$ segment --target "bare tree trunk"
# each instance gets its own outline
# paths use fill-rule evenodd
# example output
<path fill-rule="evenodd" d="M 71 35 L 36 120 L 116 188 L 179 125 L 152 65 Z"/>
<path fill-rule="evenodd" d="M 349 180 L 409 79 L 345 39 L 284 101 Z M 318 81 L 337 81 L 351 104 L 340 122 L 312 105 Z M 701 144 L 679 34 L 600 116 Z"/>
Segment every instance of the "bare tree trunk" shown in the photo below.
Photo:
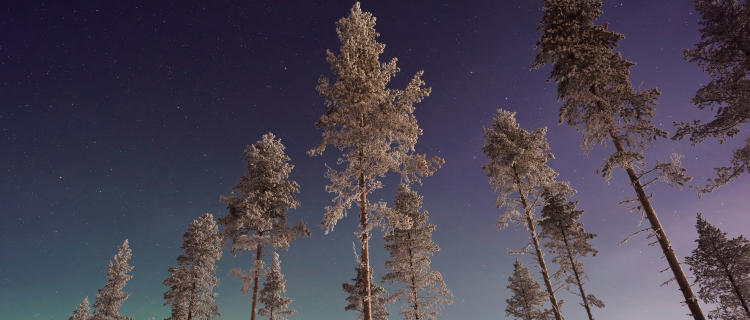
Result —
<path fill-rule="evenodd" d="M 748 316 L 749 319 L 750 317 L 750 309 L 749 309 L 747 304 L 736 283 L 733 276 L 730 274 L 728 270 L 726 271 L 733 289 L 735 293 L 739 299 L 743 307 L 743 308 Z"/>
<path fill-rule="evenodd" d="M 415 320 L 419 320 L 418 299 L 418 293 L 416 287 L 415 277 L 413 274 L 411 279 L 412 285 L 412 290 L 414 302 L 414 304 L 413 308 L 415 312 Z M 414 258 L 413 257 L 412 248 L 411 250 L 412 243 L 411 234 L 407 232 L 409 247 L 408 249 L 410 269 L 413 271 L 414 270 L 413 263 Z"/>
<path fill-rule="evenodd" d="M 360 225 L 362 232 L 361 238 L 362 248 L 362 255 L 361 262 L 363 270 L 365 297 L 363 305 L 363 310 L 364 320 L 371 320 L 371 285 L 369 267 L 368 232 L 365 232 L 367 226 L 367 222 L 366 195 L 364 173 L 360 177 L 361 204 L 360 221 Z"/>
<path fill-rule="evenodd" d="M 566 248 L 567 254 L 569 258 L 580 292 L 581 296 L 583 300 L 583 304 L 588 314 L 589 320 L 594 320 L 593 316 L 592 316 L 587 297 L 586 297 L 580 277 L 575 266 L 575 262 L 569 247 L 568 241 L 564 231 L 561 227 L 561 230 Z"/>
<path fill-rule="evenodd" d="M 729 270 L 729 268 L 723 259 L 718 259 L 730 282 L 733 291 L 740 301 L 749 319 L 750 319 L 750 310 L 734 279 L 734 278 Z M 715 242 L 712 242 L 712 246 L 717 257 L 719 257 L 718 247 L 717 249 Z"/>
<path fill-rule="evenodd" d="M 195 295 L 196 289 L 196 284 L 194 281 L 192 291 L 192 296 L 191 296 L 188 308 L 188 313 L 187 320 L 192 320 L 193 316 L 192 312 L 193 310 L 193 303 Z"/>
<path fill-rule="evenodd" d="M 543 278 L 553 309 L 556 320 L 563 320 L 554 292 L 543 255 L 535 229 L 535 224 L 531 216 L 531 213 L 522 190 L 520 180 L 516 171 L 515 165 L 513 165 L 516 180 L 521 200 L 524 207 L 528 229 L 531 235 L 532 239 Z"/>
<path fill-rule="evenodd" d="M 363 312 L 364 320 L 371 320 L 371 287 L 369 267 L 369 253 L 368 242 L 369 232 L 365 232 L 367 228 L 367 213 L 365 181 L 364 173 L 360 173 L 360 206 L 361 210 L 360 215 L 360 225 L 362 233 L 361 237 L 362 251 L 362 255 L 361 262 L 363 270 L 364 281 L 365 299 L 363 305 Z M 360 170 L 363 170 L 364 160 L 364 152 L 360 147 L 359 154 Z M 360 117 L 360 126 L 362 129 L 365 125 L 364 113 Z"/>
<path fill-rule="evenodd" d="M 253 291 L 252 306 L 251 316 L 251 320 L 256 320 L 256 311 L 258 296 L 258 288 L 259 284 L 260 272 L 256 270 L 254 281 Z M 262 253 L 262 245 L 258 244 L 256 251 L 256 266 L 260 265 L 259 263 L 261 259 Z M 262 232 L 261 235 L 262 237 Z"/>
<path fill-rule="evenodd" d="M 634 169 L 631 164 L 626 170 L 632 185 L 651 225 L 651 229 L 655 232 L 656 236 L 671 269 L 688 306 L 691 313 L 695 320 L 706 320 L 704 315 L 681 266 L 653 208 Z M 609 132 L 618 153 L 625 151 L 621 141 L 614 131 Z M 597 105 L 604 114 L 608 112 L 601 101 L 597 101 Z M 595 96 L 599 96 L 597 88 L 592 84 L 591 91 Z M 608 125 L 613 126 L 611 117 L 606 117 Z"/>

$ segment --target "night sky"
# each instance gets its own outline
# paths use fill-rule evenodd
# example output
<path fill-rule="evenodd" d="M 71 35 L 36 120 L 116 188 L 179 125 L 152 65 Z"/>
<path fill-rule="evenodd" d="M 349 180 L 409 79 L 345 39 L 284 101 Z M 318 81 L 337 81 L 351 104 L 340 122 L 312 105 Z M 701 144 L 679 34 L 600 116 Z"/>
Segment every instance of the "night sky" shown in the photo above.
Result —
<path fill-rule="evenodd" d="M 65 319 L 86 295 L 90 301 L 106 282 L 106 267 L 125 238 L 131 241 L 133 272 L 124 292 L 132 294 L 119 311 L 136 319 L 167 318 L 171 309 L 162 305 L 168 266 L 174 266 L 188 224 L 205 212 L 224 217 L 228 212 L 219 197 L 227 194 L 245 169 L 241 152 L 270 131 L 280 138 L 294 167 L 291 178 L 299 183 L 301 207 L 289 212 L 290 221 L 305 220 L 314 236 L 293 242 L 288 252 L 280 252 L 290 307 L 299 312 L 290 319 L 356 319 L 356 312 L 344 312 L 345 296 L 340 286 L 354 277 L 356 263 L 352 247 L 358 219 L 349 215 L 327 236 L 317 225 L 334 195 L 326 193 L 325 164 L 333 165 L 341 152 L 332 147 L 316 158 L 305 154 L 323 139 L 314 124 L 327 108 L 315 89 L 319 75 L 333 76 L 324 55 L 327 49 L 339 54 L 334 22 L 347 15 L 355 1 L 285 2 L 257 0 L 204 2 L 178 1 L 3 1 L 0 16 L 0 319 Z M 548 164 L 577 190 L 586 230 L 599 236 L 592 241 L 599 255 L 583 259 L 590 280 L 585 289 L 606 303 L 606 308 L 592 311 L 600 319 L 688 319 L 677 284 L 659 285 L 671 277 L 659 247 L 648 247 L 650 240 L 641 235 L 618 247 L 619 242 L 638 229 L 638 218 L 617 203 L 634 195 L 623 170 L 615 171 L 610 184 L 593 172 L 612 148 L 597 146 L 587 157 L 580 148 L 581 135 L 569 126 L 557 124 L 556 84 L 545 82 L 551 69 L 530 70 L 543 1 L 363 1 L 362 8 L 377 17 L 378 41 L 387 45 L 380 61 L 397 57 L 401 71 L 388 86 L 401 90 L 419 69 L 432 94 L 416 106 L 415 116 L 424 132 L 416 146 L 418 153 L 445 158 L 446 164 L 415 190 L 424 196 L 424 206 L 437 228 L 432 237 L 441 250 L 432 258 L 432 269 L 440 272 L 455 297 L 439 319 L 504 319 L 507 280 L 517 257 L 529 267 L 533 257 L 508 255 L 507 249 L 519 249 L 528 242 L 528 233 L 519 226 L 496 231 L 494 224 L 500 214 L 488 179 L 481 173 L 483 132 L 498 108 L 515 111 L 522 129 L 545 127 L 555 159 Z M 713 112 L 699 109 L 688 101 L 709 78 L 697 65 L 684 62 L 682 51 L 699 41 L 698 18 L 690 1 L 677 0 L 604 2 L 602 21 L 626 36 L 617 50 L 637 65 L 631 69 L 631 81 L 642 88 L 657 87 L 662 93 L 654 123 L 674 134 L 673 121 L 711 120 Z M 750 229 L 747 207 L 750 180 L 746 175 L 700 200 L 692 191 L 655 183 L 647 191 L 681 261 L 694 249 L 696 212 L 734 238 Z M 692 148 L 688 141 L 660 140 L 647 151 L 647 159 L 666 159 L 674 152 L 685 155 L 682 163 L 700 186 L 712 175 L 714 166 L 728 165 L 732 151 L 749 132 L 747 124 L 739 136 L 720 146 L 714 139 Z M 219 319 L 249 319 L 251 297 L 240 294 L 240 281 L 226 275 L 232 267 L 249 268 L 253 258 L 247 251 L 234 257 L 226 249 L 217 269 Z M 386 272 L 381 232 L 373 234 L 371 263 L 378 278 Z M 563 315 L 572 320 L 586 317 L 577 297 L 561 290 L 557 298 L 565 301 Z M 392 173 L 371 199 L 392 202 L 398 180 Z M 396 306 L 390 319 L 401 319 Z M 714 308 L 702 303 L 704 313 Z"/>

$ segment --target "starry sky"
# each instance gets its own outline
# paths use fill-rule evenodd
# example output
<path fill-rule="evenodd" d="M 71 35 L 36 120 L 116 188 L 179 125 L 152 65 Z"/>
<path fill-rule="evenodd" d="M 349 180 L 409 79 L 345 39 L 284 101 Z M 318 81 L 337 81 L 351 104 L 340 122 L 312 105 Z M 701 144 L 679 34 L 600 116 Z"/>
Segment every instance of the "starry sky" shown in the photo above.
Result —
<path fill-rule="evenodd" d="M 187 225 L 205 212 L 220 218 L 228 213 L 219 197 L 228 193 L 244 170 L 242 151 L 270 131 L 280 138 L 295 167 L 290 178 L 300 184 L 300 207 L 288 213 L 291 221 L 304 220 L 313 232 L 313 237 L 295 241 L 287 252 L 280 252 L 290 306 L 299 312 L 290 319 L 356 319 L 356 313 L 344 312 L 345 296 L 340 284 L 353 278 L 356 262 L 352 248 L 358 221 L 348 216 L 327 236 L 317 225 L 334 195 L 325 192 L 325 163 L 333 164 L 340 153 L 333 147 L 317 158 L 305 154 L 322 140 L 314 124 L 327 108 L 315 89 L 319 75 L 333 76 L 325 59 L 326 48 L 338 53 L 335 21 L 347 15 L 354 1 L 93 1 L 10 1 L 0 4 L 0 313 L 2 319 L 65 319 L 86 295 L 91 300 L 106 281 L 106 265 L 126 238 L 131 242 L 133 272 L 124 292 L 132 294 L 119 311 L 136 319 L 165 318 L 171 314 L 162 297 L 168 267 L 174 266 Z M 424 132 L 417 144 L 417 152 L 446 159 L 445 165 L 416 189 L 424 198 L 424 205 L 437 229 L 432 237 L 441 250 L 432 258 L 432 269 L 440 272 L 455 297 L 439 319 L 504 319 L 505 300 L 512 295 L 506 287 L 516 258 L 530 266 L 532 256 L 510 256 L 506 249 L 518 249 L 528 243 L 528 233 L 518 226 L 497 231 L 493 225 L 501 213 L 480 164 L 488 162 L 481 151 L 483 131 L 499 107 L 516 112 L 520 126 L 528 130 L 546 126 L 554 159 L 548 164 L 577 190 L 586 230 L 599 235 L 592 242 L 600 254 L 583 259 L 590 280 L 585 289 L 605 302 L 607 308 L 593 311 L 595 317 L 610 319 L 688 319 L 676 284 L 659 285 L 671 277 L 658 247 L 649 247 L 644 235 L 618 247 L 618 242 L 639 229 L 638 218 L 617 203 L 634 194 L 623 171 L 615 172 L 609 185 L 593 172 L 612 147 L 597 147 L 587 156 L 580 148 L 581 134 L 557 121 L 556 84 L 544 83 L 551 69 L 530 70 L 543 1 L 380 1 L 363 1 L 362 8 L 377 17 L 378 41 L 387 45 L 380 61 L 397 57 L 401 71 L 388 86 L 401 89 L 421 69 L 432 94 L 416 106 L 415 116 Z M 684 61 L 682 51 L 699 41 L 698 16 L 689 1 L 604 1 L 602 21 L 626 36 L 617 50 L 637 65 L 631 69 L 631 82 L 643 88 L 657 87 L 662 93 L 654 123 L 674 134 L 673 122 L 713 118 L 711 110 L 698 110 L 688 99 L 709 79 L 699 66 Z M 681 261 L 694 249 L 696 212 L 734 238 L 750 228 L 746 210 L 750 181 L 746 176 L 700 199 L 692 192 L 654 183 L 647 191 Z M 667 159 L 671 153 L 684 154 L 683 164 L 701 185 L 717 166 L 726 165 L 742 138 L 733 138 L 721 146 L 713 139 L 692 148 L 688 141 L 660 140 L 647 150 L 647 158 Z M 249 268 L 253 258 L 246 252 L 233 257 L 226 249 L 217 266 L 219 319 L 249 319 L 250 297 L 240 294 L 241 282 L 226 275 L 232 267 Z M 373 234 L 371 262 L 377 278 L 386 272 L 381 232 Z M 560 291 L 567 319 L 586 317 L 575 295 Z M 398 179 L 392 175 L 385 179 L 386 186 L 369 198 L 392 203 Z M 396 305 L 391 319 L 400 319 Z"/>

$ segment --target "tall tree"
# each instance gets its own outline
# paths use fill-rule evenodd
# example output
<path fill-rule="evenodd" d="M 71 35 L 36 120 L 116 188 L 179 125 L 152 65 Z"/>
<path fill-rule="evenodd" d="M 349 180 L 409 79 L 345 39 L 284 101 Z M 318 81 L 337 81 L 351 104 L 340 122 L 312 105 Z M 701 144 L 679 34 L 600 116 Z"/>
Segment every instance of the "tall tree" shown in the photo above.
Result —
<path fill-rule="evenodd" d="M 507 316 L 512 316 L 516 319 L 529 320 L 546 320 L 555 318 L 552 310 L 542 309 L 545 303 L 549 298 L 548 294 L 541 290 L 539 283 L 532 279 L 529 269 L 523 266 L 523 264 L 516 259 L 514 266 L 514 272 L 512 276 L 507 279 L 511 283 L 506 287 L 514 293 L 510 299 L 506 299 L 507 306 L 505 310 Z"/>
<path fill-rule="evenodd" d="M 309 151 L 309 155 L 320 155 L 329 144 L 345 152 L 338 164 L 347 164 L 343 172 L 329 168 L 325 176 L 332 181 L 325 190 L 336 194 L 333 206 L 326 207 L 325 219 L 319 224 L 327 233 L 332 230 L 339 219 L 343 218 L 354 203 L 359 202 L 360 230 L 358 234 L 362 246 L 361 263 L 365 282 L 369 283 L 369 254 L 368 247 L 369 233 L 374 225 L 371 220 L 384 204 L 369 204 L 366 195 L 382 187 L 382 182 L 378 180 L 390 171 L 400 173 L 403 181 L 410 183 L 420 183 L 420 177 L 429 176 L 443 163 L 442 159 L 435 157 L 427 161 L 424 154 L 414 154 L 414 147 L 421 132 L 413 113 L 413 104 L 419 102 L 430 93 L 430 88 L 423 88 L 422 71 L 418 72 L 403 90 L 385 88 L 387 84 L 399 70 L 396 66 L 397 59 L 381 64 L 378 59 L 385 46 L 374 39 L 380 35 L 374 30 L 375 20 L 371 13 L 361 11 L 358 1 L 350 11 L 349 16 L 336 22 L 338 37 L 342 45 L 338 56 L 327 50 L 327 59 L 333 73 L 337 75 L 336 83 L 331 85 L 328 78 L 321 75 L 317 89 L 329 108 L 315 125 L 324 130 L 323 139 L 319 146 Z M 370 301 L 366 299 L 364 307 L 365 320 L 371 320 Z M 368 284 L 366 296 L 370 296 Z"/>
<path fill-rule="evenodd" d="M 613 52 L 624 35 L 607 30 L 608 24 L 595 25 L 594 21 L 602 14 L 600 0 L 545 0 L 543 17 L 539 29 L 543 34 L 535 47 L 540 49 L 531 68 L 536 68 L 549 64 L 554 64 L 549 79 L 558 82 L 557 98 L 566 102 L 560 109 L 559 120 L 575 127 L 583 133 L 582 147 L 587 153 L 597 143 L 606 144 L 611 139 L 617 151 L 609 154 L 597 171 L 609 182 L 613 168 L 620 168 L 626 171 L 638 198 L 624 201 L 624 203 L 637 203 L 632 209 L 638 214 L 644 214 L 650 224 L 651 235 L 656 237 L 660 245 L 693 317 L 697 320 L 704 320 L 703 314 L 664 230 L 644 189 L 647 185 L 659 178 L 671 185 L 682 186 L 691 179 L 680 165 L 680 156 L 673 154 L 670 162 L 658 162 L 651 170 L 641 169 L 646 166 L 643 152 L 651 142 L 661 137 L 667 138 L 667 132 L 652 125 L 652 120 L 655 115 L 654 106 L 660 92 L 655 88 L 636 91 L 628 79 L 629 69 L 634 63 L 623 59 L 621 54 Z M 659 177 L 645 182 L 649 173 L 658 173 Z"/>
<path fill-rule="evenodd" d="M 587 257 L 590 253 L 594 256 L 598 253 L 588 241 L 597 236 L 586 232 L 579 220 L 584 211 L 575 209 L 579 201 L 568 202 L 565 195 L 545 193 L 545 197 L 547 204 L 542 210 L 542 219 L 539 224 L 542 230 L 540 236 L 549 240 L 544 245 L 550 253 L 556 255 L 551 261 L 559 266 L 559 270 L 553 274 L 552 278 L 563 281 L 565 289 L 582 298 L 582 306 L 586 309 L 589 320 L 594 320 L 591 311 L 591 307 L 603 308 L 605 304 L 592 294 L 586 295 L 582 283 L 589 278 L 584 274 L 584 265 L 580 262 L 579 257 Z M 577 287 L 577 292 L 573 290 L 571 286 Z"/>
<path fill-rule="evenodd" d="M 718 110 L 714 120 L 704 124 L 696 119 L 692 124 L 680 123 L 678 130 L 673 139 L 682 139 L 689 135 L 693 146 L 710 137 L 718 139 L 720 143 L 740 132 L 739 127 L 743 124 L 750 122 L 750 51 L 750 3 L 746 0 L 693 0 L 696 9 L 701 15 L 701 41 L 692 49 L 684 49 L 685 59 L 690 62 L 696 62 L 713 78 L 708 84 L 699 89 L 691 100 L 700 110 L 708 107 Z M 709 183 L 706 187 L 696 188 L 699 195 L 709 193 L 739 176 L 750 168 L 750 137 L 746 137 L 745 146 L 734 150 L 731 162 L 732 166 L 715 168 L 718 177 L 709 179 Z"/>
<path fill-rule="evenodd" d="M 132 276 L 126 273 L 134 268 L 127 263 L 132 255 L 127 239 L 118 248 L 118 252 L 110 262 L 107 271 L 107 277 L 108 281 L 104 287 L 98 290 L 99 294 L 96 294 L 96 300 L 93 306 L 94 311 L 91 320 L 132 320 L 132 318 L 120 315 L 118 309 L 130 294 L 126 294 L 121 291 Z"/>
<path fill-rule="evenodd" d="M 91 318 L 90 311 L 90 307 L 88 299 L 88 297 L 85 297 L 85 298 L 74 311 L 70 316 L 68 320 L 88 320 Z"/>
<path fill-rule="evenodd" d="M 288 310 L 288 306 L 294 299 L 283 297 L 279 294 L 285 291 L 285 284 L 286 280 L 283 279 L 283 275 L 281 272 L 280 263 L 278 254 L 274 251 L 272 261 L 266 276 L 266 281 L 263 286 L 259 300 L 259 301 L 265 305 L 259 310 L 259 314 L 267 317 L 271 320 L 286 320 L 288 316 L 297 312 L 293 310 Z"/>
<path fill-rule="evenodd" d="M 707 303 L 711 303 L 719 307 L 715 310 L 709 312 L 708 317 L 714 319 L 750 319 L 750 250 L 750 242 L 741 235 L 733 239 L 727 239 L 726 234 L 703 219 L 699 212 L 696 226 L 699 236 L 697 240 L 698 247 L 692 251 L 692 255 L 686 258 L 686 263 L 690 265 L 695 277 L 695 282 L 700 288 L 698 295 Z"/>
<path fill-rule="evenodd" d="M 218 284 L 219 280 L 215 275 L 215 261 L 221 258 L 222 254 L 221 247 L 223 240 L 218 231 L 218 227 L 211 214 L 206 213 L 190 224 L 187 231 L 183 236 L 183 243 L 181 247 L 184 253 L 177 257 L 178 266 L 168 268 L 169 277 L 162 283 L 170 288 L 164 293 L 165 305 L 171 304 L 172 314 L 169 320 L 191 320 L 195 319 L 210 320 L 219 315 L 218 308 L 213 302 L 217 294 L 212 292 L 213 288 Z"/>
<path fill-rule="evenodd" d="M 392 294 L 391 299 L 405 297 L 409 307 L 400 311 L 405 320 L 434 320 L 444 305 L 453 303 L 449 298 L 454 295 L 447 289 L 440 273 L 429 268 L 431 263 L 430 256 L 441 249 L 432 242 L 432 233 L 437 227 L 429 223 L 428 211 L 421 211 L 423 198 L 405 184 L 401 184 L 398 188 L 393 210 L 398 217 L 398 221 L 411 221 L 408 228 L 394 223 L 388 232 L 384 235 L 385 249 L 390 252 L 391 260 L 386 261 L 385 265 L 390 271 L 381 278 L 383 283 L 387 281 L 404 283 L 405 287 Z"/>
<path fill-rule="evenodd" d="M 255 250 L 254 268 L 246 276 L 239 270 L 233 270 L 231 274 L 244 280 L 243 293 L 247 294 L 251 286 L 253 291 L 251 320 L 255 320 L 258 300 L 258 287 L 263 268 L 262 258 L 268 244 L 278 249 L 288 250 L 291 241 L 300 236 L 308 237 L 311 233 L 301 220 L 293 227 L 287 226 L 287 211 L 301 204 L 294 198 L 299 191 L 297 182 L 287 180 L 294 166 L 288 163 L 290 159 L 284 152 L 285 147 L 270 133 L 263 136 L 261 140 L 245 149 L 244 155 L 247 171 L 240 177 L 240 181 L 232 189 L 232 195 L 228 197 L 221 196 L 221 200 L 227 204 L 229 215 L 218 220 L 224 227 L 224 236 L 231 241 L 231 251 L 233 255 L 245 250 Z M 252 278 L 252 286 L 248 281 Z"/>
<path fill-rule="evenodd" d="M 545 137 L 546 128 L 540 128 L 530 132 L 520 128 L 514 117 L 515 113 L 499 109 L 492 121 L 492 128 L 484 128 L 485 143 L 482 150 L 491 163 L 482 166 L 483 170 L 489 178 L 493 190 L 499 192 L 496 202 L 498 208 L 506 207 L 506 211 L 495 224 L 498 229 L 506 227 L 511 223 L 524 226 L 529 233 L 536 255 L 536 262 L 540 270 L 557 320 L 562 320 L 561 312 L 553 288 L 536 229 L 538 220 L 535 216 L 535 211 L 545 205 L 543 193 L 547 191 L 567 195 L 576 192 L 565 183 L 556 182 L 555 178 L 558 174 L 545 163 L 555 157 L 547 151 L 550 149 Z"/>
<path fill-rule="evenodd" d="M 354 283 L 342 283 L 342 289 L 350 295 L 345 299 L 350 303 L 345 307 L 345 311 L 358 311 L 358 319 L 364 319 L 366 314 L 364 309 L 367 301 L 371 301 L 371 315 L 373 320 L 387 320 L 387 317 L 391 315 L 387 310 L 387 306 L 391 301 L 387 297 L 387 293 L 384 288 L 373 281 L 373 271 L 371 267 L 368 273 L 370 277 L 369 281 L 365 281 L 364 276 L 365 274 L 360 267 L 355 267 L 357 277 L 353 279 Z M 365 284 L 370 283 L 370 290 L 365 290 Z"/>

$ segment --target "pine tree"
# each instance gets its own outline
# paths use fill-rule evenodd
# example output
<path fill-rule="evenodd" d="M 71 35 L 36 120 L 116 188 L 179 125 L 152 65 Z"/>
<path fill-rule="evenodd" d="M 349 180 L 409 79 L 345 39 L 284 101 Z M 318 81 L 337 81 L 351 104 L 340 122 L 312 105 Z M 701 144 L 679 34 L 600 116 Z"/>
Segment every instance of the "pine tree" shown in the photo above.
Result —
<path fill-rule="evenodd" d="M 284 152 L 284 145 L 270 133 L 263 136 L 261 140 L 245 149 L 244 154 L 247 170 L 240 178 L 239 182 L 232 188 L 233 192 L 230 197 L 222 197 L 221 200 L 227 204 L 229 215 L 218 220 L 223 225 L 225 237 L 231 241 L 231 251 L 233 255 L 245 250 L 255 250 L 256 254 L 253 268 L 248 275 L 244 275 L 241 270 L 232 270 L 230 274 L 243 280 L 243 293 L 247 294 L 251 286 L 253 290 L 251 320 L 255 320 L 256 316 L 259 280 L 263 269 L 262 257 L 267 245 L 271 245 L 275 248 L 287 250 L 291 241 L 300 236 L 309 237 L 311 233 L 301 220 L 293 227 L 287 227 L 287 211 L 301 204 L 294 198 L 299 187 L 296 182 L 287 180 L 294 166 L 288 163 L 290 159 Z M 238 195 L 233 194 L 236 190 Z"/>
<path fill-rule="evenodd" d="M 652 125 L 652 120 L 655 115 L 654 106 L 660 92 L 655 88 L 636 91 L 628 80 L 629 69 L 634 63 L 623 59 L 621 54 L 613 51 L 624 36 L 608 30 L 608 24 L 595 25 L 594 21 L 602 14 L 600 0 L 545 0 L 543 18 L 538 29 L 544 33 L 536 46 L 539 51 L 531 68 L 554 64 L 549 80 L 558 82 L 557 98 L 566 102 L 560 109 L 559 121 L 575 127 L 583 133 L 582 147 L 586 153 L 597 143 L 606 144 L 611 139 L 617 151 L 609 154 L 597 171 L 609 182 L 613 168 L 620 168 L 626 170 L 637 197 L 622 203 L 637 203 L 632 209 L 638 214 L 644 214 L 650 224 L 651 236 L 655 236 L 663 251 L 692 315 L 697 320 L 705 320 L 702 311 L 667 237 L 644 189 L 649 184 L 658 179 L 678 187 L 684 186 L 691 179 L 680 165 L 680 156 L 673 153 L 671 162 L 656 161 L 654 168 L 646 171 L 643 151 L 656 139 L 668 136 L 667 132 Z M 644 176 L 651 173 L 658 173 L 660 177 L 643 182 Z"/>
<path fill-rule="evenodd" d="M 350 303 L 345 307 L 345 311 L 351 311 L 353 310 L 358 312 L 358 319 L 365 319 L 365 314 L 364 310 L 368 296 L 368 293 L 365 289 L 366 282 L 370 284 L 369 296 L 371 303 L 371 315 L 373 320 L 387 320 L 387 317 L 391 315 L 387 310 L 387 305 L 391 302 L 387 297 L 387 293 L 384 288 L 373 281 L 373 271 L 371 267 L 368 274 L 370 277 L 369 281 L 365 281 L 361 267 L 354 267 L 357 275 L 353 280 L 355 284 L 347 283 L 342 283 L 342 289 L 350 295 L 345 299 Z"/>
<path fill-rule="evenodd" d="M 418 72 L 404 90 L 389 89 L 385 86 L 398 71 L 395 58 L 389 62 L 381 64 L 378 59 L 385 46 L 374 39 L 380 35 L 374 30 L 375 18 L 369 12 L 362 12 L 358 1 L 352 8 L 348 17 L 337 21 L 337 34 L 342 44 L 338 57 L 328 50 L 327 59 L 331 67 L 331 71 L 338 76 L 335 84 L 331 85 L 328 78 L 321 75 L 317 89 L 329 108 L 315 125 L 324 130 L 323 139 L 319 146 L 309 151 L 309 155 L 320 155 L 329 144 L 345 152 L 338 164 L 346 164 L 346 169 L 339 171 L 330 168 L 325 176 L 332 181 L 325 190 L 336 194 L 333 206 L 326 207 L 325 220 L 319 224 L 327 233 L 332 230 L 339 219 L 343 218 L 354 203 L 359 202 L 360 230 L 358 234 L 362 246 L 361 263 L 365 281 L 369 283 L 369 253 L 368 249 L 369 231 L 378 223 L 370 220 L 383 209 L 384 203 L 369 204 L 366 195 L 382 187 L 382 182 L 378 180 L 390 171 L 400 173 L 403 182 L 420 183 L 420 176 L 430 176 L 445 161 L 436 157 L 426 161 L 425 155 L 414 154 L 414 149 L 418 136 L 422 134 L 413 114 L 413 104 L 419 102 L 430 93 L 430 88 L 421 88 L 425 84 L 421 79 L 422 71 Z M 366 300 L 364 309 L 365 320 L 371 320 L 370 301 Z M 369 285 L 364 287 L 369 291 Z"/>
<path fill-rule="evenodd" d="M 523 264 L 516 259 L 514 266 L 514 272 L 512 276 L 507 279 L 511 283 L 506 287 L 514 293 L 510 299 L 506 299 L 507 306 L 505 310 L 507 316 L 512 316 L 516 319 L 529 320 L 546 320 L 555 318 L 552 311 L 547 309 L 541 309 L 548 300 L 548 294 L 541 290 L 539 283 L 533 280 L 531 276 L 528 268 L 523 267 Z"/>
<path fill-rule="evenodd" d="M 384 236 L 386 250 L 390 252 L 391 260 L 387 261 L 385 265 L 390 271 L 381 278 L 383 283 L 387 281 L 404 283 L 405 288 L 399 290 L 392 295 L 390 299 L 406 297 L 408 308 L 400 310 L 405 320 L 434 320 L 444 305 L 453 303 L 449 298 L 454 295 L 447 289 L 440 273 L 430 269 L 430 256 L 441 249 L 432 242 L 432 232 L 436 229 L 436 225 L 428 224 L 429 219 L 427 211 L 420 211 L 423 198 L 405 184 L 401 184 L 398 188 L 393 210 L 395 214 L 402 217 L 411 222 L 408 228 L 395 225 Z"/>
<path fill-rule="evenodd" d="M 689 135 L 693 146 L 710 137 L 717 138 L 721 144 L 741 131 L 738 126 L 750 122 L 750 48 L 750 6 L 749 1 L 727 0 L 693 0 L 696 9 L 701 15 L 701 42 L 697 43 L 694 49 L 685 49 L 684 54 L 687 61 L 697 63 L 713 78 L 708 84 L 699 89 L 691 100 L 700 110 L 709 107 L 718 109 L 714 120 L 704 124 L 696 119 L 692 124 L 680 123 L 678 130 L 673 139 L 682 139 Z M 746 146 L 733 150 L 732 167 L 723 167 L 715 168 L 718 177 L 710 179 L 706 187 L 696 189 L 699 195 L 709 193 L 739 176 L 750 169 L 750 137 L 746 137 Z"/>
<path fill-rule="evenodd" d="M 590 320 L 594 320 L 591 311 L 591 307 L 603 308 L 605 304 L 592 294 L 586 295 L 583 286 L 583 281 L 589 279 L 584 273 L 584 267 L 578 257 L 587 257 L 590 253 L 594 256 L 598 253 L 588 241 L 597 236 L 586 232 L 579 220 L 584 211 L 575 209 L 579 201 L 568 202 L 565 195 L 544 193 L 547 204 L 542 210 L 542 219 L 539 224 L 542 230 L 540 236 L 549 240 L 544 245 L 548 252 L 556 255 L 551 261 L 559 266 L 559 270 L 553 274 L 552 278 L 558 280 L 562 279 L 566 290 L 582 298 L 581 305 L 585 307 Z M 577 286 L 578 292 L 574 291 L 570 286 Z"/>
<path fill-rule="evenodd" d="M 695 282 L 700 288 L 698 295 L 707 303 L 711 303 L 718 306 L 716 310 L 709 312 L 708 317 L 714 319 L 750 319 L 750 250 L 750 242 L 741 235 L 736 238 L 728 240 L 725 233 L 702 218 L 699 212 L 696 226 L 699 236 L 697 240 L 698 247 L 692 251 L 692 255 L 686 258 L 686 262 L 695 276 Z"/>
<path fill-rule="evenodd" d="M 134 268 L 127 263 L 131 256 L 131 251 L 129 246 L 127 238 L 119 248 L 118 252 L 110 262 L 107 271 L 107 283 L 103 288 L 99 289 L 93 307 L 94 311 L 91 320 L 132 320 L 132 318 L 120 315 L 118 309 L 130 294 L 126 294 L 121 291 L 132 276 L 126 273 Z"/>
<path fill-rule="evenodd" d="M 218 227 L 211 214 L 206 213 L 190 224 L 187 231 L 183 236 L 183 243 L 181 247 L 184 253 L 177 257 L 178 266 L 168 268 L 170 276 L 162 283 L 170 288 L 164 293 L 165 305 L 171 304 L 172 314 L 169 320 L 191 320 L 195 319 L 210 320 L 219 315 L 218 307 L 212 303 L 217 294 L 212 292 L 214 286 L 218 284 L 219 280 L 215 275 L 215 261 L 221 258 L 222 254 L 221 247 L 223 240 L 218 231 Z"/>
<path fill-rule="evenodd" d="M 70 315 L 69 320 L 89 320 L 91 317 L 90 312 L 90 308 L 89 304 L 88 297 L 85 297 L 85 298 L 74 311 L 73 314 Z"/>
<path fill-rule="evenodd" d="M 281 272 L 280 263 L 278 254 L 274 252 L 272 261 L 269 269 L 266 274 L 266 280 L 261 291 L 259 301 L 265 305 L 259 311 L 260 315 L 266 316 L 271 320 L 286 320 L 288 316 L 297 312 L 293 310 L 287 310 L 289 305 L 294 299 L 287 298 L 280 295 L 281 292 L 285 292 L 285 284 L 286 280 L 283 279 L 283 275 Z"/>
<path fill-rule="evenodd" d="M 546 165 L 547 161 L 554 158 L 553 154 L 544 152 L 550 149 L 545 137 L 546 128 L 539 128 L 532 133 L 520 128 L 514 117 L 515 113 L 499 109 L 498 113 L 493 119 L 491 129 L 484 128 L 485 143 L 482 150 L 491 163 L 482 166 L 483 170 L 490 179 L 490 183 L 494 191 L 499 192 L 496 202 L 498 208 L 506 207 L 506 211 L 495 224 L 498 229 L 506 227 L 511 223 L 524 226 L 530 234 L 531 240 L 535 250 L 537 264 L 540 269 L 557 320 L 562 320 L 559 307 L 544 259 L 536 229 L 538 219 L 535 216 L 535 210 L 545 205 L 543 194 L 546 191 L 563 194 L 571 194 L 575 192 L 567 183 L 556 182 L 555 178 L 558 174 L 552 169 Z M 517 193 L 515 197 L 510 196 Z"/>

